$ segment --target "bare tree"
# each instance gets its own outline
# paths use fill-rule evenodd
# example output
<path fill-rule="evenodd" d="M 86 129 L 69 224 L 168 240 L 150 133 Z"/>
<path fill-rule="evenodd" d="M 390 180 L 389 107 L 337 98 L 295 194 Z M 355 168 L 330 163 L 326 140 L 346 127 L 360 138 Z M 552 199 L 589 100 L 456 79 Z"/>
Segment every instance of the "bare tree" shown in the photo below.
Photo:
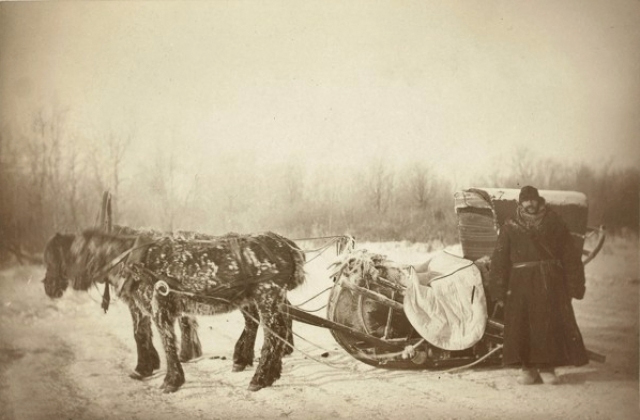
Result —
<path fill-rule="evenodd" d="M 38 249 L 49 235 L 63 224 L 64 214 L 64 201 L 61 194 L 65 185 L 62 178 L 63 170 L 63 145 L 66 140 L 65 125 L 67 111 L 56 108 L 47 113 L 42 109 L 33 114 L 29 131 L 16 137 L 9 133 L 8 127 L 3 127 L 2 162 L 1 178 L 3 222 L 2 235 L 19 258 Z"/>
<path fill-rule="evenodd" d="M 66 179 L 65 183 L 67 186 L 67 198 L 69 218 L 69 224 L 73 226 L 76 229 L 83 225 L 80 219 L 79 181 L 78 176 L 78 168 L 79 154 L 74 142 L 71 142 L 68 147 L 68 157 L 66 167 Z"/>
<path fill-rule="evenodd" d="M 304 197 L 304 175 L 301 167 L 295 163 L 291 163 L 286 165 L 283 176 L 283 180 L 286 193 L 286 199 L 291 206 L 296 203 L 300 203 Z"/>
<path fill-rule="evenodd" d="M 368 169 L 367 175 L 365 181 L 366 190 L 369 201 L 376 213 L 380 214 L 386 212 L 390 201 L 394 179 L 393 173 L 384 159 L 380 157 L 373 161 Z"/>
<path fill-rule="evenodd" d="M 97 144 L 89 155 L 94 173 L 94 181 L 100 195 L 106 190 L 111 190 L 114 197 L 113 204 L 113 216 L 115 220 L 119 220 L 120 216 L 119 209 L 123 198 L 120 194 L 122 179 L 121 174 L 127 151 L 135 137 L 136 127 L 132 125 L 128 130 L 122 133 L 117 133 L 113 129 L 109 129 L 102 142 Z"/>
<path fill-rule="evenodd" d="M 165 153 L 162 148 L 158 145 L 156 149 L 153 174 L 151 180 L 152 190 L 157 193 L 161 202 L 162 216 L 162 222 L 163 228 L 169 231 L 174 231 L 177 206 L 175 195 L 176 159 L 173 153 Z"/>
<path fill-rule="evenodd" d="M 408 176 L 408 185 L 411 198 L 413 203 L 420 209 L 426 208 L 432 196 L 432 183 L 431 179 L 432 175 L 430 170 L 424 162 L 416 162 L 411 167 Z"/>
<path fill-rule="evenodd" d="M 135 133 L 135 129 L 131 128 L 127 133 L 121 135 L 117 135 L 112 131 L 110 131 L 107 140 L 109 161 L 111 169 L 111 176 L 112 180 L 111 184 L 113 193 L 116 198 L 113 203 L 113 214 L 116 221 L 119 217 L 119 211 L 118 200 L 120 190 L 121 176 L 120 172 L 126 152 L 131 143 Z"/>
<path fill-rule="evenodd" d="M 532 155 L 529 149 L 525 147 L 519 147 L 513 156 L 512 163 L 512 174 L 515 178 L 515 182 L 521 186 L 528 184 L 535 184 L 534 174 L 535 176 L 535 168 Z"/>

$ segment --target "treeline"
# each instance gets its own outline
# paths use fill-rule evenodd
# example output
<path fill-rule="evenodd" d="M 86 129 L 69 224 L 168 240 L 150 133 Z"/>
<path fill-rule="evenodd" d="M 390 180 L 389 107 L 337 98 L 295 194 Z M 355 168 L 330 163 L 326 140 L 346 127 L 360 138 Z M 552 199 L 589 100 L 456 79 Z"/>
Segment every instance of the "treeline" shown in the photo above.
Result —
<path fill-rule="evenodd" d="M 484 185 L 493 185 L 508 188 L 518 188 L 522 186 L 522 179 L 526 184 L 534 185 L 541 189 L 572 190 L 585 193 L 589 203 L 589 225 L 596 227 L 603 224 L 613 234 L 629 232 L 637 235 L 640 223 L 640 170 L 636 168 L 616 168 L 610 160 L 597 169 L 584 164 L 572 165 L 550 158 L 543 159 L 536 156 L 526 149 L 520 149 L 511 158 L 510 162 L 502 162 L 501 169 L 495 170 L 491 176 L 484 178 Z"/>
<path fill-rule="evenodd" d="M 315 237 L 349 233 L 361 240 L 441 241 L 449 245 L 457 240 L 456 220 L 453 208 L 453 193 L 457 187 L 447 176 L 446 168 L 433 167 L 420 160 L 398 164 L 382 155 L 360 162 L 321 163 L 287 159 L 278 162 L 262 161 L 259 151 L 224 151 L 197 160 L 176 141 L 143 152 L 134 152 L 137 141 L 135 126 L 94 136 L 90 140 L 66 128 L 64 112 L 38 113 L 27 130 L 15 131 L 4 128 L 0 134 L 0 259 L 10 255 L 25 258 L 41 251 L 48 238 L 56 232 L 73 232 L 97 225 L 103 191 L 109 190 L 114 198 L 114 218 L 116 223 L 171 231 L 179 229 L 197 230 L 214 234 L 274 230 L 294 238 Z M 508 162 L 497 162 L 494 172 L 474 182 L 474 186 L 520 187 L 523 182 L 543 188 L 585 191 L 590 200 L 590 225 L 605 224 L 611 230 L 638 231 L 640 173 L 636 168 L 618 169 L 611 165 L 595 168 L 542 159 L 522 149 Z"/>

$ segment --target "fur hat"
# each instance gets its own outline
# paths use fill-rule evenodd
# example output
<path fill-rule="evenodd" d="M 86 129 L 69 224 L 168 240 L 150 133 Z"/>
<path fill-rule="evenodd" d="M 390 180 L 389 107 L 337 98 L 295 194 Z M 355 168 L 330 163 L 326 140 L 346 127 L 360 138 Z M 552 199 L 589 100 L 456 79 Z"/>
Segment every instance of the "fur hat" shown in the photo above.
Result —
<path fill-rule="evenodd" d="M 519 194 L 519 203 L 521 203 L 525 201 L 533 200 L 537 200 L 538 202 L 542 202 L 542 200 L 537 189 L 531 186 L 524 186 L 521 190 Z"/>

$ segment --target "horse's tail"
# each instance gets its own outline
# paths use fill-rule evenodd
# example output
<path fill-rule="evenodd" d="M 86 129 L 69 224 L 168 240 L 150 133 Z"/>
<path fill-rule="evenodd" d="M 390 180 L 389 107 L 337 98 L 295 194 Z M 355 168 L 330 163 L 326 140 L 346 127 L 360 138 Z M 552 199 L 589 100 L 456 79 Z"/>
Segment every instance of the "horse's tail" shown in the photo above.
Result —
<path fill-rule="evenodd" d="M 290 251 L 291 259 L 293 264 L 293 268 L 290 280 L 287 284 L 287 289 L 292 290 L 304 284 L 306 276 L 304 269 L 306 261 L 306 256 L 304 252 L 294 241 L 275 233 L 271 232 L 267 232 L 266 235 L 284 243 Z"/>
<path fill-rule="evenodd" d="M 289 284 L 288 290 L 292 290 L 297 287 L 302 285 L 305 281 L 306 275 L 304 268 L 306 261 L 306 256 L 303 250 L 299 248 L 297 244 L 290 240 L 285 238 L 285 241 L 289 244 L 292 258 L 294 265 L 293 271 L 291 279 L 292 280 Z"/>

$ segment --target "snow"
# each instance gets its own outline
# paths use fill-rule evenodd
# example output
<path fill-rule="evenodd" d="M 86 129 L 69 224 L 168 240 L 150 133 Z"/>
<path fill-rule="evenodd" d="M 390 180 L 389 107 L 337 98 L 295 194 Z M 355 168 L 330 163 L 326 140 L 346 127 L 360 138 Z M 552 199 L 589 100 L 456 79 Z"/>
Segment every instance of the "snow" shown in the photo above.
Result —
<path fill-rule="evenodd" d="M 283 360 L 283 377 L 272 386 L 254 393 L 246 390 L 254 369 L 236 373 L 231 372 L 232 348 L 244 322 L 240 313 L 198 318 L 204 354 L 201 358 L 183 365 L 187 383 L 175 394 L 163 394 L 159 388 L 165 372 L 163 359 L 161 369 L 147 380 L 135 381 L 126 376 L 135 365 L 135 348 L 130 317 L 125 304 L 115 301 L 106 315 L 100 308 L 100 290 L 92 290 L 88 293 L 68 293 L 56 302 L 47 298 L 39 281 L 43 276 L 43 267 L 19 267 L 0 271 L 0 419 L 41 419 L 62 418 L 85 419 L 301 419 L 454 419 L 535 418 L 554 419 L 638 419 L 638 245 L 636 241 L 610 239 L 601 253 L 587 268 L 587 295 L 583 301 L 573 301 L 576 314 L 588 349 L 607 355 L 607 363 L 559 369 L 563 385 L 519 386 L 516 381 L 517 370 L 498 367 L 472 369 L 454 373 L 431 371 L 398 371 L 375 368 L 358 362 L 337 345 L 328 330 L 299 323 L 293 324 L 298 350 Z M 294 304 L 301 303 L 331 286 L 326 270 L 335 257 L 326 253 L 308 264 L 308 282 L 289 296 Z M 432 249 L 428 244 L 384 243 L 356 244 L 402 263 L 421 263 L 427 260 Z M 303 306 L 312 309 L 324 306 L 328 291 Z M 156 333 L 154 342 L 162 357 L 162 349 Z M 324 310 L 315 313 L 323 317 Z"/>

